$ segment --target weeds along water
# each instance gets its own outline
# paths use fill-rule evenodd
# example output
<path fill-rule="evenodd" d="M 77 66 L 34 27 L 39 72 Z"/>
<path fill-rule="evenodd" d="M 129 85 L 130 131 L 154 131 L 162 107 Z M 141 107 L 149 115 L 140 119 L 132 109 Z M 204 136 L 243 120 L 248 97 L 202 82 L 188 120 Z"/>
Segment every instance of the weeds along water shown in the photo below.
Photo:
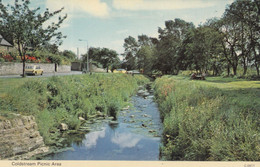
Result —
<path fill-rule="evenodd" d="M 209 78 L 205 81 L 192 81 L 182 77 L 165 76 L 156 80 L 153 86 L 155 90 L 156 103 L 158 103 L 161 117 L 164 127 L 162 137 L 162 141 L 163 145 L 160 149 L 161 160 L 209 160 L 218 161 L 222 160 L 243 161 L 256 161 L 260 160 L 260 85 L 259 81 L 250 81 L 235 79 L 216 77 L 218 78 Z M 31 78 L 6 80 L 0 80 L 2 86 L 0 90 L 0 121 L 6 118 L 13 119 L 11 113 L 15 113 L 23 115 L 34 115 L 38 124 L 39 130 L 44 139 L 45 144 L 54 148 L 63 147 L 59 139 L 62 133 L 59 128 L 60 124 L 64 123 L 68 125 L 68 131 L 77 133 L 82 123 L 79 117 L 88 120 L 101 115 L 108 116 L 117 117 L 118 111 L 126 105 L 131 96 L 135 94 L 139 85 L 149 83 L 148 79 L 140 75 L 133 76 L 127 75 L 111 75 L 96 74 L 92 75 L 66 76 L 40 79 Z"/>
<path fill-rule="evenodd" d="M 16 79 L 9 82 L 16 86 L 9 88 L 8 84 L 5 84 L 6 90 L 1 90 L 0 111 L 1 109 L 1 118 L 8 117 L 8 113 L 14 113 L 24 115 L 32 115 L 36 117 L 36 119 L 40 133 L 43 137 L 46 145 L 56 147 L 60 146 L 58 140 L 61 134 L 60 129 L 61 122 L 68 125 L 68 130 L 77 131 L 82 123 L 79 117 L 87 120 L 101 114 L 105 116 L 111 116 L 116 117 L 117 113 L 137 90 L 139 84 L 147 83 L 149 80 L 141 75 L 137 76 L 114 74 L 95 74 L 91 75 L 87 75 L 54 77 L 41 79 Z M 3 83 L 7 83 L 9 81 L 2 81 Z"/>
<path fill-rule="evenodd" d="M 210 78 L 206 81 L 193 81 L 179 77 L 166 76 L 156 80 L 154 86 L 155 90 L 155 94 L 164 125 L 163 138 L 163 144 L 161 151 L 162 158 L 166 160 L 209 160 L 218 161 L 222 160 L 237 161 L 256 161 L 260 160 L 260 112 L 260 87 L 259 82 L 242 80 L 238 81 L 232 80 L 225 83 L 225 79 L 218 78 L 218 83 L 215 78 Z"/>

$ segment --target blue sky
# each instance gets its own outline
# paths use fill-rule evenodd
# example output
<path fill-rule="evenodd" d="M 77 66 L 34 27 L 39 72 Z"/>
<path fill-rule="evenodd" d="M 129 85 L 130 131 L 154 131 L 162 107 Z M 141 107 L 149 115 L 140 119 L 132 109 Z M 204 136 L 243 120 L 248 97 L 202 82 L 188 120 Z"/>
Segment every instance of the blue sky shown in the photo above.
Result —
<path fill-rule="evenodd" d="M 232 3 L 235 0 L 31 0 L 32 6 L 41 6 L 41 9 L 48 8 L 52 11 L 65 7 L 63 14 L 67 13 L 68 17 L 59 30 L 68 37 L 63 42 L 63 44 L 60 48 L 60 50 L 68 49 L 76 53 L 78 47 L 80 54 L 85 53 L 87 48 L 87 42 L 90 47 L 105 47 L 116 50 L 119 54 L 124 52 L 123 44 L 126 37 L 131 36 L 137 38 L 138 35 L 144 34 L 153 37 L 158 37 L 158 27 L 164 28 L 164 24 L 166 20 L 174 20 L 175 18 L 179 18 L 189 22 L 193 22 L 196 26 L 210 18 L 217 17 L 221 17 L 227 5 Z M 3 0 L 3 2 L 12 2 L 15 0 Z M 79 39 L 87 40 L 89 42 L 84 41 L 80 42 Z"/>

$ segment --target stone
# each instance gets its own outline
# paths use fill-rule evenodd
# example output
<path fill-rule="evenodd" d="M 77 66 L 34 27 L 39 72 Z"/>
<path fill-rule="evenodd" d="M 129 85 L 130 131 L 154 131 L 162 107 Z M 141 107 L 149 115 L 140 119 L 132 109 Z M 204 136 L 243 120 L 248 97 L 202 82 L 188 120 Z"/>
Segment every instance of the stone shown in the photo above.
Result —
<path fill-rule="evenodd" d="M 104 114 L 102 112 L 98 111 L 97 112 L 97 116 L 104 116 Z"/>
<path fill-rule="evenodd" d="M 123 110 L 127 110 L 131 107 L 129 106 L 126 107 L 121 109 Z"/>
<path fill-rule="evenodd" d="M 146 92 L 143 90 L 139 90 L 137 93 L 137 94 L 142 95 Z"/>
<path fill-rule="evenodd" d="M 61 123 L 59 129 L 63 131 L 69 130 L 68 129 L 68 125 L 64 123 Z"/>
<path fill-rule="evenodd" d="M 144 114 L 143 117 L 148 117 L 148 115 L 146 114 Z"/>
<path fill-rule="evenodd" d="M 85 121 L 86 120 L 82 117 L 79 117 L 80 122 L 81 121 Z"/>
<path fill-rule="evenodd" d="M 129 116 L 132 118 L 133 118 L 136 116 L 134 115 Z"/>
<path fill-rule="evenodd" d="M 148 127 L 144 124 L 142 124 L 142 127 Z"/>
<path fill-rule="evenodd" d="M 146 97 L 149 99 L 153 99 L 155 97 L 152 95 Z"/>
<path fill-rule="evenodd" d="M 154 130 L 149 130 L 149 133 L 154 133 L 156 131 Z"/>
<path fill-rule="evenodd" d="M 147 92 L 143 93 L 143 96 L 147 96 L 151 95 Z"/>
<path fill-rule="evenodd" d="M 110 116 L 108 117 L 106 118 L 108 119 L 114 119 L 114 117 Z"/>
<path fill-rule="evenodd" d="M 48 151 L 49 148 L 44 145 L 43 139 L 40 134 L 38 130 L 37 123 L 35 122 L 35 118 L 32 116 L 19 116 L 19 119 L 18 117 L 13 119 L 0 122 L 0 127 L 4 127 L 0 129 L 0 159 L 6 159 L 11 160 L 15 159 L 20 160 L 28 159 L 33 156 L 37 154 L 43 153 Z"/>

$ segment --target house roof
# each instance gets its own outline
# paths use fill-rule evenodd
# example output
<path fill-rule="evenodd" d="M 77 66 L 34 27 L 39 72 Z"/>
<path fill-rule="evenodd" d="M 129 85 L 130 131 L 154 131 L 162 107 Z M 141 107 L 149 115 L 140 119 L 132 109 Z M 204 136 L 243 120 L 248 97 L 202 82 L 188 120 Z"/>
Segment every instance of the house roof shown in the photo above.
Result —
<path fill-rule="evenodd" d="M 0 35 L 0 46 L 3 46 L 12 47 L 12 46 L 9 42 L 5 40 L 1 34 Z"/>

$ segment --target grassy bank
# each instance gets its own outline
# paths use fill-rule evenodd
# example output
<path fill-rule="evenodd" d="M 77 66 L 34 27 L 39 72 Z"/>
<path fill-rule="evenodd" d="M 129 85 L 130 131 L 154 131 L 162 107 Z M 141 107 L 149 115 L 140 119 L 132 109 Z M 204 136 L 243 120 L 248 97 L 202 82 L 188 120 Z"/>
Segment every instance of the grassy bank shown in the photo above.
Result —
<path fill-rule="evenodd" d="M 176 77 L 166 76 L 156 80 L 155 85 L 155 92 L 164 125 L 163 140 L 163 145 L 161 149 L 161 155 L 163 159 L 170 160 L 232 160 L 253 161 L 260 160 L 260 82 L 258 81 L 250 81 L 227 78 L 209 78 L 205 81 L 192 81 L 183 77 Z"/>
<path fill-rule="evenodd" d="M 128 100 L 130 96 L 134 94 L 139 84 L 147 82 L 149 80 L 142 76 L 119 75 L 109 74 L 110 75 L 102 74 L 94 74 L 92 75 L 86 75 L 68 76 L 45 78 L 6 79 L 0 81 L 2 84 L 0 106 L 0 110 L 2 114 L 2 118 L 7 116 L 9 112 L 16 113 L 23 115 L 34 115 L 38 124 L 39 130 L 44 139 L 45 143 L 48 145 L 53 145 L 56 143 L 55 136 L 59 135 L 59 131 L 58 129 L 61 123 L 67 124 L 70 130 L 75 130 L 79 129 L 81 122 L 78 117 L 82 117 L 87 120 L 99 114 L 116 117 L 117 113 L 125 104 Z"/>

